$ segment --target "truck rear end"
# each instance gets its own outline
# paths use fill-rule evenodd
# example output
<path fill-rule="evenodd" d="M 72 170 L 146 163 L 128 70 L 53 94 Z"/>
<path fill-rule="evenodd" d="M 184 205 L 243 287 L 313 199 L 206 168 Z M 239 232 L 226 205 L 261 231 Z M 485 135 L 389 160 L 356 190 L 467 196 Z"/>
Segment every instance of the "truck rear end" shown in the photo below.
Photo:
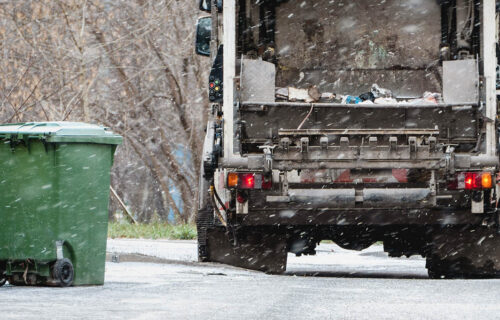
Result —
<path fill-rule="evenodd" d="M 498 32 L 494 1 L 354 1 L 225 1 L 223 9 L 212 3 L 212 39 L 214 65 L 209 82 L 209 94 L 214 107 L 205 142 L 200 208 L 198 219 L 200 260 L 215 261 L 271 272 L 285 271 L 287 253 L 314 254 L 316 245 L 323 240 L 331 240 L 344 248 L 361 250 L 381 240 L 390 256 L 426 256 L 430 277 L 493 275 L 500 271 L 500 242 L 498 234 L 497 189 L 498 162 L 496 132 L 496 36 Z"/>

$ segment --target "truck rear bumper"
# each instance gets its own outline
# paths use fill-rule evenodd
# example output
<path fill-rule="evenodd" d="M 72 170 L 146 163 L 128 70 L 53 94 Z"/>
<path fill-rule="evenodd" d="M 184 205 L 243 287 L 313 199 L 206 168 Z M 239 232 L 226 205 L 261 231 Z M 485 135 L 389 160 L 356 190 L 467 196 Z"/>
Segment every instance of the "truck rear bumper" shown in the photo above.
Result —
<path fill-rule="evenodd" d="M 422 208 L 435 206 L 435 201 L 431 188 L 366 188 L 357 190 L 353 188 L 345 189 L 290 189 L 287 196 L 267 196 L 265 200 L 269 203 L 296 203 L 305 204 L 316 207 L 319 206 L 333 207 L 354 208 L 356 204 L 368 207 L 378 207 L 392 205 L 405 208 L 412 207 Z"/>
<path fill-rule="evenodd" d="M 296 225 L 307 225 L 311 226 L 328 225 L 353 225 L 357 226 L 362 225 L 383 226 L 406 225 L 480 225 L 484 222 L 485 216 L 472 214 L 469 210 L 462 209 L 456 210 L 445 208 L 421 209 L 398 209 L 376 208 L 344 208 L 334 209 L 330 208 L 298 209 L 289 208 L 287 209 L 265 209 L 258 211 L 251 211 L 247 214 L 238 215 L 241 225 L 273 225 L 277 226 Z"/>

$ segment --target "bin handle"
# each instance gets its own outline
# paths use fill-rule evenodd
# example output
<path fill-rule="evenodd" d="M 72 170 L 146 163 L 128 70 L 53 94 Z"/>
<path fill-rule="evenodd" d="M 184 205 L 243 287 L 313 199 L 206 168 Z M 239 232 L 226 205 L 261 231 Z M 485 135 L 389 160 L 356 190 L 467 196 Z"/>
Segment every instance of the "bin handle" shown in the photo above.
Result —
<path fill-rule="evenodd" d="M 56 241 L 56 254 L 57 260 L 62 260 L 64 258 L 63 253 L 64 240 L 60 240 Z"/>

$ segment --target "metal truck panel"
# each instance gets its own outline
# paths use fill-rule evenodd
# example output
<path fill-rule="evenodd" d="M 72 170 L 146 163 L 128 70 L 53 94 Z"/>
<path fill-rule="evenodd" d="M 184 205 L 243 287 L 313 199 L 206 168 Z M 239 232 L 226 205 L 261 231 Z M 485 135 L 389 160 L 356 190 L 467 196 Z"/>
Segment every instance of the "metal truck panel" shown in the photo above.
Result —
<path fill-rule="evenodd" d="M 477 103 L 479 100 L 479 73 L 477 60 L 473 59 L 468 59 L 466 60 L 443 61 L 443 98 L 446 103 Z"/>
<path fill-rule="evenodd" d="M 441 37 L 440 10 L 438 2 L 434 0 L 414 1 L 389 0 L 385 1 L 354 1 L 348 2 L 321 0 L 304 2 L 300 7 L 295 1 L 284 2 L 277 7 L 276 36 L 276 47 L 280 65 L 277 84 L 284 87 L 297 83 L 306 88 L 310 85 L 318 85 L 321 90 L 343 94 L 359 94 L 369 91 L 372 84 L 377 82 L 381 87 L 390 88 L 397 96 L 418 97 L 425 91 L 441 91 L 440 80 L 440 72 L 437 61 Z"/>
<path fill-rule="evenodd" d="M 269 62 L 260 60 L 242 59 L 241 62 L 240 98 L 243 101 L 255 101 L 274 102 L 275 98 L 275 80 L 276 76 L 275 65 Z"/>
<path fill-rule="evenodd" d="M 268 106 L 263 103 L 261 110 L 242 107 L 239 113 L 242 121 L 241 143 L 263 143 L 275 140 L 287 129 L 292 135 L 300 135 L 300 132 L 291 132 L 296 129 L 314 106 L 312 113 L 302 126 L 301 130 L 311 130 L 311 132 L 302 132 L 304 137 L 314 133 L 313 130 L 322 130 L 323 135 L 335 137 L 348 136 L 355 136 L 359 138 L 369 135 L 384 135 L 389 137 L 391 133 L 395 135 L 411 135 L 404 130 L 436 130 L 431 133 L 439 139 L 462 142 L 475 143 L 477 139 L 479 114 L 476 107 L 448 107 L 420 108 L 416 105 L 411 108 L 387 108 L 383 106 L 371 105 L 366 105 L 361 108 L 349 105 L 326 106 L 302 104 L 291 105 L 275 103 Z M 350 130 L 365 130 L 364 133 L 357 131 L 351 134 Z M 351 144 L 356 143 L 351 137 Z M 372 129 L 377 131 L 371 132 L 367 129 Z M 384 129 L 388 132 L 379 132 Z M 391 132 L 398 129 L 400 132 Z"/>

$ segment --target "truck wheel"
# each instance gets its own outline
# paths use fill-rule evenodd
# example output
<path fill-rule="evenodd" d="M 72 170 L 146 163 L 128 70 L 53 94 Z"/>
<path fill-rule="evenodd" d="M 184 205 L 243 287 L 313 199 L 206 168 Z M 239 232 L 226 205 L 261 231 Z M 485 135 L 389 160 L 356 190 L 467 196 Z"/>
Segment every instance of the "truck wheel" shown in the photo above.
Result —
<path fill-rule="evenodd" d="M 66 258 L 57 260 L 53 266 L 52 274 L 54 279 L 58 282 L 59 286 L 64 287 L 68 287 L 73 284 L 74 276 L 74 269 L 72 264 L 70 260 Z"/>
<path fill-rule="evenodd" d="M 430 279 L 445 279 L 464 278 L 465 276 L 464 270 L 464 266 L 459 263 L 456 263 L 452 260 L 441 260 L 437 255 L 432 257 L 428 257 L 426 263 L 426 267 L 428 271 L 428 275 Z"/>
<path fill-rule="evenodd" d="M 217 262 L 253 270 L 263 271 L 269 273 L 281 273 L 286 270 L 287 252 L 287 244 L 285 234 L 275 227 L 247 227 L 239 229 L 233 234 L 228 233 L 225 228 L 219 227 L 215 227 L 207 230 L 207 244 L 206 249 L 207 257 L 207 261 Z M 236 236 L 236 241 L 232 238 Z"/>
<path fill-rule="evenodd" d="M 431 249 L 431 253 L 427 258 L 427 267 L 430 278 L 438 279 L 441 278 L 488 278 L 500 276 L 500 237 L 495 230 L 484 227 L 470 227 L 463 229 L 445 229 L 438 232 L 433 236 Z"/>

